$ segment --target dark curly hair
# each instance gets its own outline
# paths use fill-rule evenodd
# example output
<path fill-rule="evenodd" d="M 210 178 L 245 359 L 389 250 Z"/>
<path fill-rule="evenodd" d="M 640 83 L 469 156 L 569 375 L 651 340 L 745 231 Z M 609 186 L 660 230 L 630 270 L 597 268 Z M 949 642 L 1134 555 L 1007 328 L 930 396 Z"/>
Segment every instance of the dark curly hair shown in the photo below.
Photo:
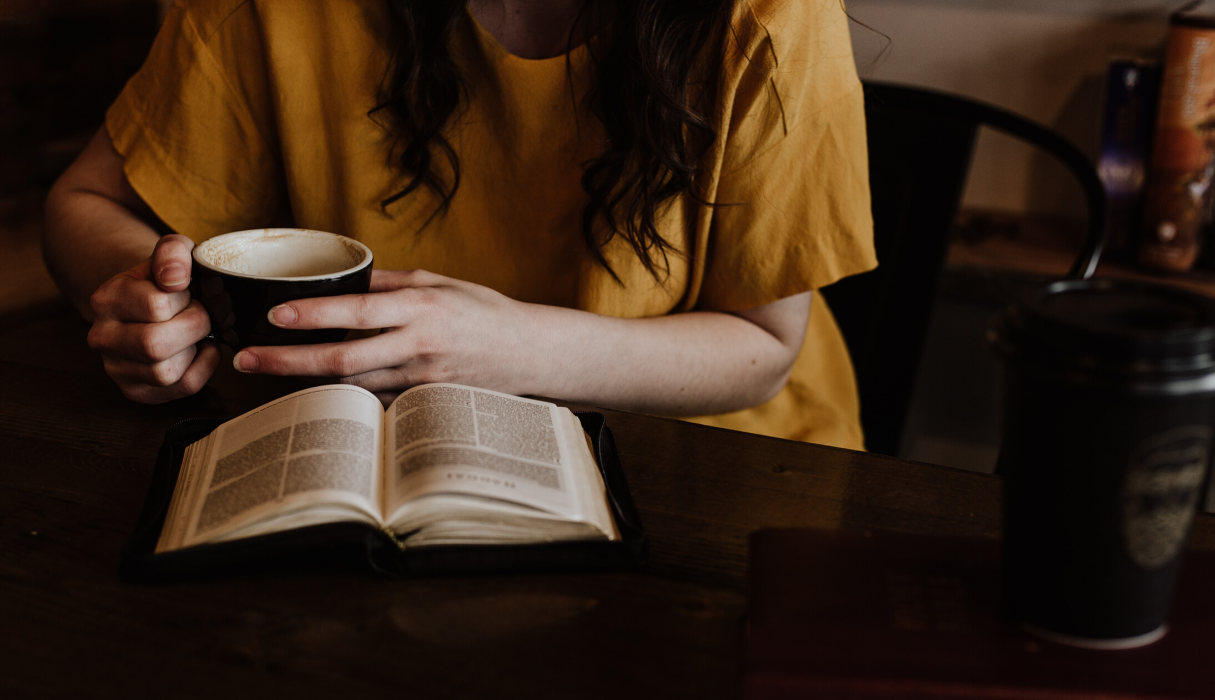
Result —
<path fill-rule="evenodd" d="M 605 151 L 586 165 L 580 182 L 590 198 L 581 216 L 581 232 L 593 257 L 616 277 L 601 250 L 616 236 L 622 236 L 655 279 L 666 269 L 671 246 L 658 232 L 654 221 L 665 204 L 685 193 L 701 205 L 709 205 L 695 189 L 699 162 L 718 136 L 709 117 L 716 98 L 721 51 L 734 0 L 585 0 L 577 19 L 593 38 L 588 44 L 595 77 L 589 98 L 590 112 L 601 121 L 609 141 Z M 408 179 L 402 188 L 381 202 L 386 207 L 426 185 L 442 198 L 430 220 L 448 207 L 461 181 L 458 155 L 441 132 L 460 106 L 465 90 L 456 65 L 449 52 L 449 38 L 466 16 L 466 0 L 388 0 L 396 44 L 377 106 L 369 114 L 388 113 L 395 144 L 393 159 Z M 432 167 L 434 157 L 447 158 L 453 181 L 444 183 Z M 596 232 L 597 219 L 605 224 Z"/>

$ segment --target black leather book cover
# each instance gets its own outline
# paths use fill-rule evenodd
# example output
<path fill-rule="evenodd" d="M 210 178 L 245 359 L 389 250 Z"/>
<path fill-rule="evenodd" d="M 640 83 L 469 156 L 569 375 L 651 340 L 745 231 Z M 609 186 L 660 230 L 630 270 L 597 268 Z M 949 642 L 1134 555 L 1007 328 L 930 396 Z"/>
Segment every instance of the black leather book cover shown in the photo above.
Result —
<path fill-rule="evenodd" d="M 432 546 L 401 549 L 394 540 L 377 528 L 358 522 L 323 524 L 155 554 L 155 548 L 168 511 L 186 447 L 210 434 L 224 419 L 192 419 L 173 426 L 166 432 L 145 502 L 134 533 L 123 550 L 119 573 L 125 580 L 150 582 L 252 571 L 331 566 L 359 566 L 390 576 L 412 576 L 520 572 L 612 570 L 638 569 L 646 565 L 649 543 L 631 498 L 611 432 L 602 413 L 582 412 L 576 414 L 591 439 L 607 491 L 610 509 L 623 539 L 619 541 L 575 541 L 518 545 Z"/>

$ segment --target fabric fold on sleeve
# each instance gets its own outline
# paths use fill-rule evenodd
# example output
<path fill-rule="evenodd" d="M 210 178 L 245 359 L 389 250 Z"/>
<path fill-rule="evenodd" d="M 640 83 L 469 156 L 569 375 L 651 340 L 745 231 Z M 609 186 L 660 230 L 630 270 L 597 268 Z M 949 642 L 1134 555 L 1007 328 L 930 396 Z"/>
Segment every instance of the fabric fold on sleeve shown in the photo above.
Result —
<path fill-rule="evenodd" d="M 191 16 L 189 3 L 177 3 L 168 15 L 147 60 L 106 113 L 106 127 L 116 150 L 124 158 L 124 171 L 134 190 L 170 228 L 199 242 L 220 233 L 270 225 L 282 208 L 281 163 L 264 136 L 273 125 L 259 124 L 245 97 L 232 87 L 243 83 L 228 73 L 258 71 L 257 65 L 227 66 L 218 61 Z M 239 11 L 231 13 L 215 31 L 226 31 L 226 24 L 251 21 Z M 245 54 L 254 65 L 258 56 L 251 50 Z"/>
<path fill-rule="evenodd" d="M 737 86 L 705 258 L 705 273 L 696 308 L 729 311 L 754 308 L 807 291 L 822 288 L 842 278 L 873 269 L 877 263 L 873 247 L 863 92 L 852 61 L 846 16 L 834 2 L 823 2 L 818 5 L 816 23 L 775 22 L 782 31 L 774 37 L 765 30 L 749 55 L 771 57 L 762 74 L 753 60 L 742 68 Z"/>

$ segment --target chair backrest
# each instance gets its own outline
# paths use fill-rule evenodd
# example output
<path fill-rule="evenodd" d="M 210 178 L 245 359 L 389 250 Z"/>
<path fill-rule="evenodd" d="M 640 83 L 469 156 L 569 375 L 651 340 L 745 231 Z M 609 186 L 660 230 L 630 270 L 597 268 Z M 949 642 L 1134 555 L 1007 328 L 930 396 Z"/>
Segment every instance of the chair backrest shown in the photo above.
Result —
<path fill-rule="evenodd" d="M 984 125 L 1004 131 L 1054 155 L 1078 178 L 1087 199 L 1089 220 L 1087 240 L 1072 270 L 1072 276 L 1088 278 L 1096 267 L 1106 227 L 1106 195 L 1094 167 L 1079 149 L 1052 131 L 1009 112 L 970 100 L 917 88 L 869 82 L 864 85 L 875 244 L 879 265 L 876 270 L 842 280 L 822 290 L 839 324 L 856 371 L 861 403 L 861 418 L 869 451 L 893 455 L 897 453 L 948 241 L 965 184 L 978 127 Z"/>

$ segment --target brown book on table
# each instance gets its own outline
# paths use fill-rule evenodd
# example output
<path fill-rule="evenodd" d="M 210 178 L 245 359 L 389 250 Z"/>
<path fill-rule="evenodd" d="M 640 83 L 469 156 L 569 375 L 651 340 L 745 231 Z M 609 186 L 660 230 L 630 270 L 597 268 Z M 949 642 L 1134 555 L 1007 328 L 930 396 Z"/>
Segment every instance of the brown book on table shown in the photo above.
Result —
<path fill-rule="evenodd" d="M 1062 646 L 1027 634 L 1000 616 L 1000 547 L 994 540 L 881 533 L 862 533 L 792 529 L 760 531 L 751 536 L 749 606 L 744 658 L 745 696 L 748 700 L 787 698 L 1028 698 L 1046 700 L 1081 698 L 1215 698 L 1215 554 L 1195 552 L 1186 554 L 1166 637 L 1153 645 L 1126 651 L 1095 651 Z"/>

